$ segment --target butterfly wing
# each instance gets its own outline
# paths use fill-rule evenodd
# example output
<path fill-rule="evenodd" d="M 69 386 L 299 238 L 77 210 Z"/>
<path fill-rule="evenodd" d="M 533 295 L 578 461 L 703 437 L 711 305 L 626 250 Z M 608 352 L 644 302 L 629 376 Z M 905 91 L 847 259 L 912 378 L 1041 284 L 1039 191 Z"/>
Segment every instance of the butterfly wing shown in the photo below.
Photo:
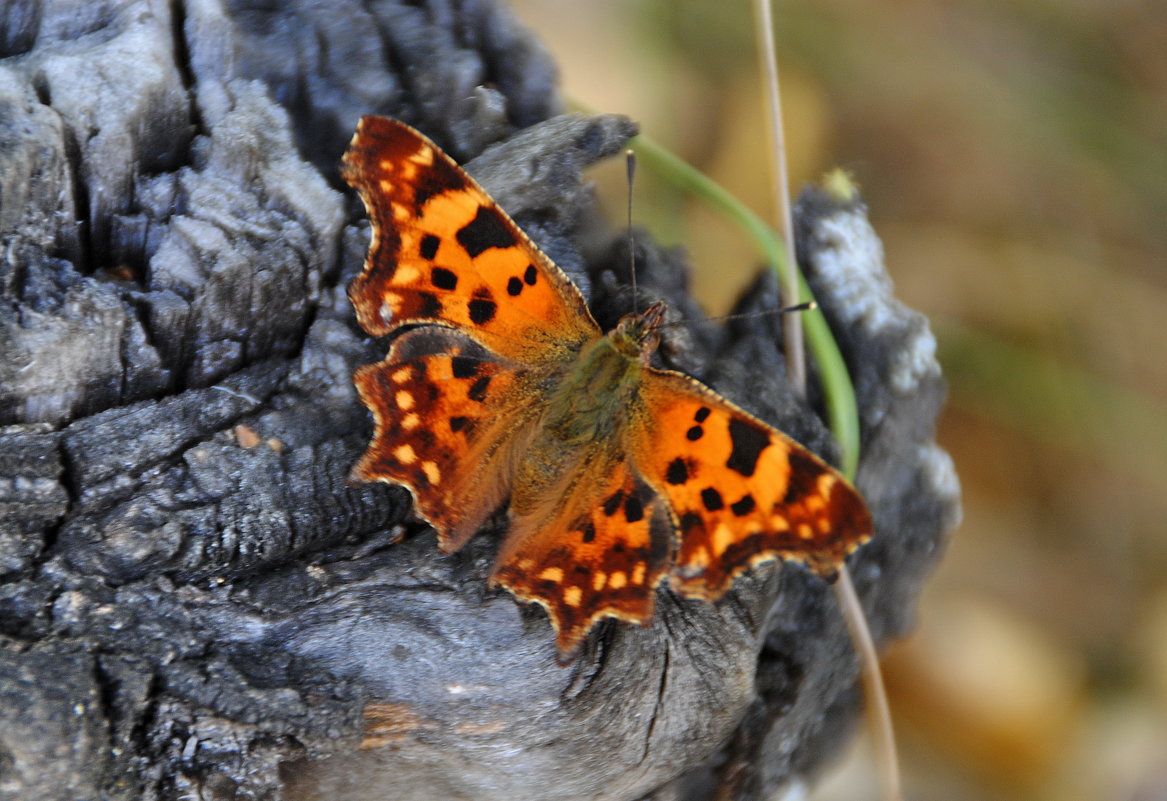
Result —
<path fill-rule="evenodd" d="M 364 116 L 343 159 L 342 177 L 359 192 L 371 220 L 372 240 L 364 270 L 348 289 L 361 326 L 372 335 L 380 336 L 408 323 L 433 323 L 459 328 L 497 354 L 518 362 L 532 363 L 565 356 L 601 334 L 580 293 L 563 272 L 546 257 L 466 172 L 436 147 L 428 138 L 403 123 L 381 117 Z"/>
<path fill-rule="evenodd" d="M 608 443 L 598 443 L 560 473 L 558 485 L 532 499 L 524 495 L 522 482 L 516 485 L 510 509 L 510 527 L 498 555 L 492 582 L 505 587 L 518 598 L 545 607 L 556 630 L 560 662 L 568 662 L 597 620 L 608 617 L 645 625 L 652 617 L 656 589 L 667 570 L 672 551 L 673 525 L 663 500 L 636 474 L 622 453 L 612 453 Z"/>
<path fill-rule="evenodd" d="M 509 494 L 520 455 L 530 441 L 540 409 L 531 383 L 539 374 L 506 363 L 457 331 L 428 325 L 405 333 L 394 341 L 385 360 L 359 369 L 353 379 L 363 402 L 373 412 L 375 432 L 368 449 L 354 467 L 351 478 L 356 481 L 388 481 L 405 485 L 414 495 L 420 514 L 437 529 L 441 548 L 448 553 L 460 548 Z"/>
<path fill-rule="evenodd" d="M 871 520 L 863 500 L 845 478 L 803 446 L 733 405 L 697 381 L 677 373 L 655 370 L 645 372 L 641 395 L 645 409 L 644 422 L 629 433 L 636 466 L 656 491 L 668 499 L 679 531 L 679 546 L 669 581 L 679 594 L 713 600 L 722 596 L 737 575 L 759 563 L 777 558 L 805 563 L 822 575 L 832 575 L 844 557 L 871 536 Z"/>

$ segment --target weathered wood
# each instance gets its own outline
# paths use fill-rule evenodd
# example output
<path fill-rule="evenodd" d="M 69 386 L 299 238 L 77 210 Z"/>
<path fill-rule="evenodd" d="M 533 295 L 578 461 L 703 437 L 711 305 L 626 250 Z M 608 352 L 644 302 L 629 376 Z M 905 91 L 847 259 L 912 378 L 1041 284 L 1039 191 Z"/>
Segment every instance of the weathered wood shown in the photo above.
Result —
<path fill-rule="evenodd" d="M 341 191 L 335 167 L 360 113 L 388 113 L 420 126 L 472 171 L 540 245 L 584 287 L 604 324 L 628 309 L 625 237 L 597 225 L 580 169 L 618 150 L 635 127 L 622 117 L 555 117 L 554 69 L 540 46 L 493 2 L 233 4 L 128 0 L 124 2 L 10 2 L 0 10 L 0 536 L 0 787 L 6 798 L 252 798 L 699 799 L 717 784 L 729 798 L 760 799 L 831 752 L 856 711 L 855 664 L 828 587 L 798 568 L 756 569 L 717 607 L 659 593 L 659 616 L 647 630 L 606 623 L 572 666 L 558 667 L 547 618 L 484 584 L 497 540 L 487 531 L 456 556 L 439 555 L 431 532 L 408 522 L 408 494 L 382 486 L 349 487 L 344 480 L 371 429 L 348 376 L 385 350 L 357 330 L 343 290 L 362 262 L 368 234 L 358 202 Z M 930 441 L 943 390 L 925 321 L 893 300 L 864 211 L 811 196 L 800 205 L 801 247 L 811 279 L 858 378 L 865 452 L 858 482 L 872 506 L 879 536 L 853 559 L 856 582 L 881 640 L 908 628 L 916 595 L 957 512 L 957 489 L 948 458 Z M 642 299 L 665 298 L 691 322 L 670 332 L 661 354 L 829 457 L 832 448 L 820 420 L 785 391 L 778 328 L 766 317 L 723 330 L 702 320 L 686 289 L 684 258 L 637 235 Z M 777 305 L 767 278 L 743 301 L 749 309 Z"/>

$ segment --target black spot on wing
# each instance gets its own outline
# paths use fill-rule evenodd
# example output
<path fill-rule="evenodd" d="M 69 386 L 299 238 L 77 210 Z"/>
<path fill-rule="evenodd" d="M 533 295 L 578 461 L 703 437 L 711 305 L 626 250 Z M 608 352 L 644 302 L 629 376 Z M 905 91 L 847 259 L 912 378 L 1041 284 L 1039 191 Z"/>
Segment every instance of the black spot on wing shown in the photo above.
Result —
<path fill-rule="evenodd" d="M 607 498 L 604 502 L 602 506 L 605 515 L 609 517 L 613 516 L 620 507 L 624 500 L 624 491 L 618 490 Z"/>
<path fill-rule="evenodd" d="M 698 425 L 694 425 L 687 430 L 686 437 L 689 441 L 698 441 L 703 435 L 703 428 Z"/>
<path fill-rule="evenodd" d="M 625 517 L 628 523 L 634 523 L 644 519 L 644 508 L 639 498 L 634 495 L 630 495 L 625 501 L 624 506 Z"/>
<path fill-rule="evenodd" d="M 702 503 L 708 511 L 718 511 L 724 508 L 724 502 L 720 493 L 714 487 L 707 487 L 701 491 Z"/>
<path fill-rule="evenodd" d="M 517 296 L 523 291 L 523 282 L 517 277 L 512 276 L 512 277 L 508 279 L 507 286 L 507 294 L 513 297 Z"/>
<path fill-rule="evenodd" d="M 450 270 L 442 267 L 434 267 L 431 272 L 431 281 L 432 285 L 440 289 L 447 290 L 455 290 L 458 280 L 456 274 Z"/>
<path fill-rule="evenodd" d="M 477 299 L 471 301 L 469 305 L 469 312 L 471 320 L 478 325 L 483 325 L 494 318 L 497 308 L 496 304 L 489 300 Z"/>
<path fill-rule="evenodd" d="M 427 292 L 418 292 L 417 297 L 418 307 L 416 317 L 436 318 L 441 316 L 443 311 L 443 306 L 440 300 L 433 293 Z"/>
<path fill-rule="evenodd" d="M 440 246 L 441 241 L 437 236 L 430 234 L 426 234 L 422 239 L 419 250 L 423 259 L 431 260 L 435 257 Z"/>
<path fill-rule="evenodd" d="M 726 463 L 727 467 L 746 477 L 754 475 L 760 454 L 770 443 L 770 433 L 755 423 L 732 417 L 729 424 L 729 433 L 732 445 L 732 451 Z"/>
<path fill-rule="evenodd" d="M 582 534 L 582 541 L 585 543 L 589 543 L 595 540 L 596 530 L 594 525 L 589 519 L 584 525 L 581 532 Z"/>
<path fill-rule="evenodd" d="M 707 407 L 700 407 L 693 417 L 697 423 L 702 423 L 709 417 L 711 410 Z"/>
<path fill-rule="evenodd" d="M 515 239 L 498 210 L 487 206 L 480 206 L 474 219 L 457 232 L 456 239 L 472 258 L 491 248 L 506 248 L 515 244 Z"/>
<path fill-rule="evenodd" d="M 426 203 L 434 196 L 440 195 L 452 190 L 460 190 L 466 187 L 465 178 L 450 165 L 439 159 L 435 159 L 431 167 L 419 174 L 419 178 L 414 186 L 413 199 L 416 213 L 420 216 Z"/>
<path fill-rule="evenodd" d="M 666 481 L 671 485 L 681 485 L 687 482 L 689 478 L 689 469 L 685 461 L 682 457 L 678 457 L 670 462 L 666 470 Z"/>
<path fill-rule="evenodd" d="M 748 515 L 756 508 L 756 504 L 755 500 L 751 494 L 747 494 L 729 507 L 736 517 L 741 517 Z"/>
<path fill-rule="evenodd" d="M 524 280 L 527 285 L 533 286 L 536 282 L 538 273 L 534 265 L 528 265 L 524 274 Z"/>
<path fill-rule="evenodd" d="M 470 319 L 477 325 L 484 325 L 493 319 L 497 311 L 497 306 L 488 290 L 483 288 L 476 291 L 473 298 L 468 305 Z"/>
<path fill-rule="evenodd" d="M 491 379 L 488 375 L 481 376 L 473 383 L 468 391 L 468 398 L 479 403 L 485 399 L 487 390 Z"/>
<path fill-rule="evenodd" d="M 823 472 L 822 466 L 805 452 L 795 448 L 788 455 L 788 460 L 790 467 L 787 490 L 782 502 L 786 504 L 793 503 L 814 493 L 817 489 L 818 478 Z"/>
<path fill-rule="evenodd" d="M 463 416 L 454 416 L 449 419 L 449 424 L 452 431 L 457 432 L 463 430 L 470 422 L 470 418 Z"/>
<path fill-rule="evenodd" d="M 451 359 L 452 374 L 454 378 L 463 379 L 470 378 L 478 374 L 478 362 L 474 359 L 463 356 L 456 356 Z"/>

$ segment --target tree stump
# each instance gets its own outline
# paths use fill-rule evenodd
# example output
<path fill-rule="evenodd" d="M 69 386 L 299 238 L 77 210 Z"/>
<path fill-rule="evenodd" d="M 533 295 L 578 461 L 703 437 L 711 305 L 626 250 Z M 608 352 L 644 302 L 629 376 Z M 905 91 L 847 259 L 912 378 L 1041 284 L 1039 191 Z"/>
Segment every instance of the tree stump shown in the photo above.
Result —
<path fill-rule="evenodd" d="M 782 783 L 811 770 L 837 747 L 859 704 L 856 663 L 828 586 L 798 567 L 773 565 L 751 571 L 719 605 L 680 600 L 662 588 L 651 628 L 604 623 L 571 665 L 558 667 L 547 617 L 485 586 L 497 539 L 486 531 L 455 556 L 440 555 L 431 531 L 411 521 L 408 493 L 382 485 L 349 487 L 344 479 L 372 429 L 349 376 L 385 351 L 358 330 L 343 290 L 359 270 L 369 236 L 359 203 L 338 181 L 337 163 L 361 113 L 389 114 L 418 126 L 461 161 L 587 294 L 602 325 L 629 309 L 626 237 L 597 223 L 580 169 L 619 150 L 636 126 L 620 116 L 558 116 L 554 67 L 541 47 L 494 1 L 253 4 L 12 0 L 0 33 L 0 796 L 25 799 L 634 799 L 769 798 Z M 909 628 L 915 598 L 958 514 L 958 489 L 949 457 L 931 441 L 944 390 L 925 319 L 895 301 L 863 207 L 810 191 L 798 205 L 800 258 L 856 379 L 865 452 L 856 483 L 871 505 L 878 535 L 849 562 L 876 637 L 883 642 Z M 834 448 L 819 418 L 786 390 L 777 320 L 761 316 L 723 328 L 705 321 L 687 293 L 685 257 L 638 232 L 636 260 L 644 299 L 666 298 L 690 322 L 663 345 L 664 358 L 831 459 Z M 777 307 L 768 277 L 746 293 L 742 310 Z"/>

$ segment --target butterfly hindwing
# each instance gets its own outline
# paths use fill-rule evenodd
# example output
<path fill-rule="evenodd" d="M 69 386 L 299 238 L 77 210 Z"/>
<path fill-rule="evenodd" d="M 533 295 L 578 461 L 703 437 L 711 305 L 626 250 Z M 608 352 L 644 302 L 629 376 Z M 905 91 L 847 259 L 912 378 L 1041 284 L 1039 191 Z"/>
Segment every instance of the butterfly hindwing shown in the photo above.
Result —
<path fill-rule="evenodd" d="M 627 459 L 599 457 L 580 467 L 579 489 L 543 513 L 523 514 L 524 502 L 512 503 L 509 533 L 500 550 L 492 580 L 523 600 L 537 602 L 547 610 L 558 634 L 557 644 L 561 662 L 574 653 L 594 624 L 605 616 L 644 625 L 652 618 L 656 588 L 667 571 L 674 531 L 662 499 L 632 471 Z"/>
<path fill-rule="evenodd" d="M 402 484 L 410 489 L 421 513 L 437 530 L 444 551 L 457 550 L 508 495 L 518 459 L 515 454 L 529 438 L 539 406 L 532 402 L 531 373 L 505 363 L 470 339 L 448 329 L 428 325 L 405 333 L 395 340 L 385 360 L 359 369 L 353 378 L 362 400 L 374 414 L 375 432 L 368 449 L 351 473 L 358 482 L 379 480 Z"/>
<path fill-rule="evenodd" d="M 421 134 L 405 124 L 382 117 L 364 116 L 343 159 L 342 176 L 359 192 L 367 208 L 373 237 L 364 270 L 348 289 L 361 326 L 372 335 L 383 335 L 403 324 L 428 322 L 457 327 L 496 353 L 516 361 L 535 362 L 558 358 L 601 334 L 580 293 L 563 272 L 544 255 L 466 172 Z"/>

